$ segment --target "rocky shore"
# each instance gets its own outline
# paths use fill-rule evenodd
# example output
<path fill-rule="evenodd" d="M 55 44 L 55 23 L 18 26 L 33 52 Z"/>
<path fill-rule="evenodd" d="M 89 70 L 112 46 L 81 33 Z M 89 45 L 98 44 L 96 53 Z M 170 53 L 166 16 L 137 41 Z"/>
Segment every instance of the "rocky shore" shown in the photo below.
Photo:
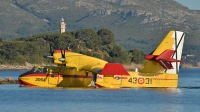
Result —
<path fill-rule="evenodd" d="M 25 63 L 25 65 L 0 65 L 0 70 L 27 70 L 31 69 L 34 65 L 35 64 Z"/>
<path fill-rule="evenodd" d="M 18 80 L 15 80 L 10 77 L 6 77 L 5 79 L 0 78 L 0 84 L 18 84 Z"/>
<path fill-rule="evenodd" d="M 27 70 L 31 69 L 34 65 L 29 63 L 26 63 L 26 64 L 22 66 L 23 65 L 0 65 L 0 70 Z M 12 77 L 1 78 L 1 75 L 0 78 L 0 85 L 3 84 L 18 84 L 18 80 L 11 78 Z"/>

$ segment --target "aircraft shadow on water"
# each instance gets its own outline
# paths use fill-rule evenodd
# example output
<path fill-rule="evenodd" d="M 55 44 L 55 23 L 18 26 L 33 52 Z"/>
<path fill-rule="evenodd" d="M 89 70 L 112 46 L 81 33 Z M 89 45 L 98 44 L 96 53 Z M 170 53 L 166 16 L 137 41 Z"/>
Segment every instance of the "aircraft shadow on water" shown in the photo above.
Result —
<path fill-rule="evenodd" d="M 110 63 L 106 61 L 100 59 L 69 51 L 65 50 L 56 50 L 53 52 L 51 48 L 50 53 L 51 55 L 47 57 L 52 59 L 54 64 L 58 66 L 36 66 L 29 71 L 19 76 L 19 84 L 21 85 L 43 87 L 85 87 L 108 88 L 130 88 L 153 87 L 178 87 L 178 76 L 182 53 L 184 41 L 185 33 L 178 31 L 171 30 L 165 37 L 155 50 L 145 57 L 147 61 L 139 71 L 127 71 L 121 64 L 117 63 Z"/>

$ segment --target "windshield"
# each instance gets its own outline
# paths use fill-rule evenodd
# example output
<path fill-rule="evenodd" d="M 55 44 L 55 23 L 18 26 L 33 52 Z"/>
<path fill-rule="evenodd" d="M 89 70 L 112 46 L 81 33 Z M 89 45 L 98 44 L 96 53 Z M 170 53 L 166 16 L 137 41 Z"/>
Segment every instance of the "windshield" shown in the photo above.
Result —
<path fill-rule="evenodd" d="M 41 68 L 33 67 L 30 71 L 30 72 L 37 73 L 46 73 L 47 72 L 47 68 Z"/>

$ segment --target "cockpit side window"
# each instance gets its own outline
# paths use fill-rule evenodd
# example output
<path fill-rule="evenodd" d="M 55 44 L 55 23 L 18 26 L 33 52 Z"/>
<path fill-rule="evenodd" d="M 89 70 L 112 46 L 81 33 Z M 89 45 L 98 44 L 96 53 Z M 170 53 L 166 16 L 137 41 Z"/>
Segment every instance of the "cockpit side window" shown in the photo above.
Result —
<path fill-rule="evenodd" d="M 36 72 L 41 72 L 42 70 L 42 68 L 38 68 Z"/>
<path fill-rule="evenodd" d="M 47 72 L 47 68 L 43 68 L 43 73 L 46 73 Z"/>
<path fill-rule="evenodd" d="M 34 67 L 29 71 L 34 72 L 38 69 L 35 67 Z"/>
<path fill-rule="evenodd" d="M 47 68 L 43 68 L 33 67 L 30 71 L 30 72 L 37 73 L 47 73 Z"/>

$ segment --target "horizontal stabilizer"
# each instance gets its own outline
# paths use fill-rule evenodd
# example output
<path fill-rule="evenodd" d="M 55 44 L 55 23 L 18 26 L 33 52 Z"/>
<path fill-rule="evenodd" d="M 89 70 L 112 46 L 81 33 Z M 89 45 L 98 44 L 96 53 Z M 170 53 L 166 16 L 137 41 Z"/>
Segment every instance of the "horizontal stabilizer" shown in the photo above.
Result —
<path fill-rule="evenodd" d="M 150 60 L 156 61 L 159 62 L 159 63 L 163 68 L 168 69 L 173 69 L 173 67 L 171 63 L 172 62 L 182 62 L 182 60 L 173 59 L 172 57 L 175 51 L 173 50 L 165 50 L 165 51 L 161 53 L 161 54 L 157 56 L 158 55 L 152 55 L 152 54 L 145 56 L 145 59 Z"/>
<path fill-rule="evenodd" d="M 183 62 L 183 60 L 170 59 L 166 59 L 167 62 Z"/>
<path fill-rule="evenodd" d="M 160 55 L 155 58 L 156 60 L 163 59 L 170 59 L 174 52 L 174 50 L 165 50 L 165 51 L 160 54 Z"/>
<path fill-rule="evenodd" d="M 173 69 L 173 67 L 171 63 L 166 61 L 167 60 L 163 60 L 161 59 L 157 61 L 159 62 L 159 63 L 163 68 L 168 69 Z"/>
<path fill-rule="evenodd" d="M 130 75 L 122 65 L 117 63 L 107 63 L 104 67 L 100 74 L 103 75 Z"/>

